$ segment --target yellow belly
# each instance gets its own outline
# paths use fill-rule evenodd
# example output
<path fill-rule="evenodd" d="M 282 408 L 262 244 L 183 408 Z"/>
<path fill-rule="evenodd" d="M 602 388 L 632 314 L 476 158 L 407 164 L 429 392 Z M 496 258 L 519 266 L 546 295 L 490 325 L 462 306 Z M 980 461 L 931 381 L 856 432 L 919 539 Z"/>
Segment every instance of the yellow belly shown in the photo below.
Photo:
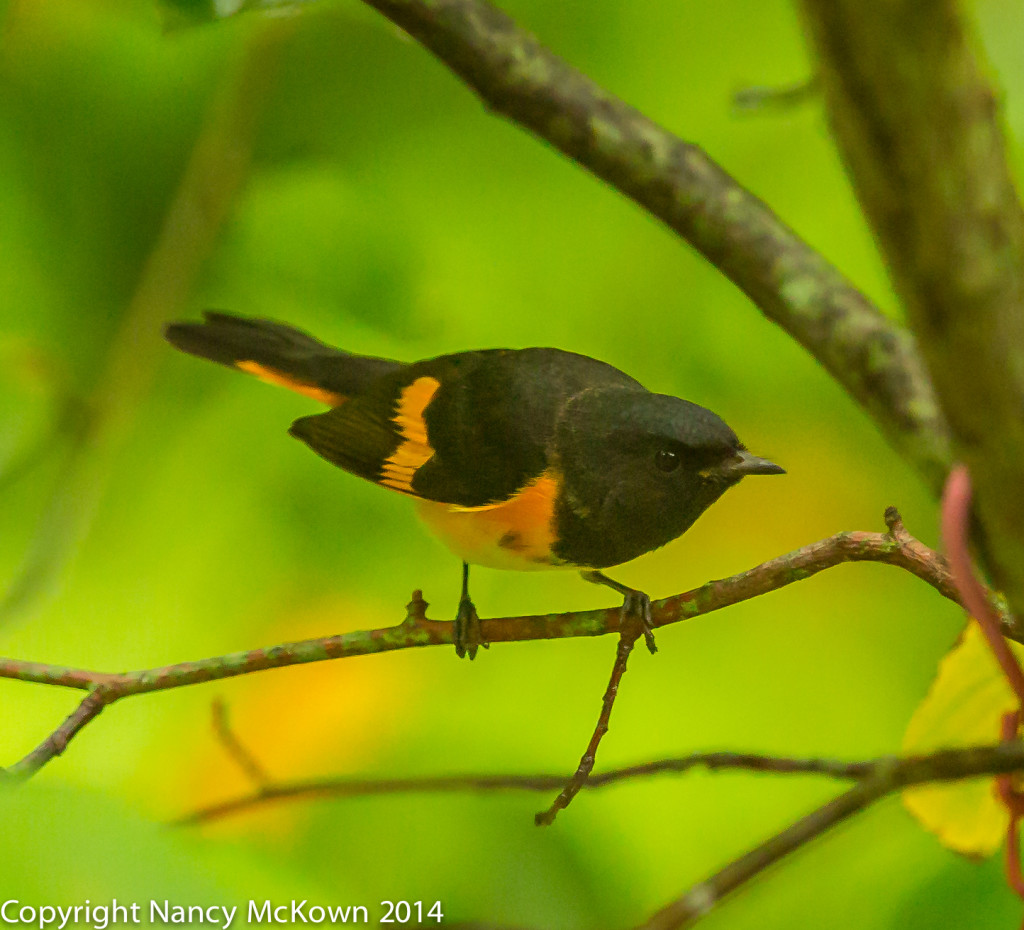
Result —
<path fill-rule="evenodd" d="M 553 473 L 546 473 L 505 502 L 475 507 L 464 507 L 424 500 L 417 501 L 420 516 L 432 531 L 461 559 L 472 564 L 508 570 L 538 570 L 571 567 L 553 555 L 551 550 L 554 542 L 554 505 L 558 489 L 558 479 Z"/>

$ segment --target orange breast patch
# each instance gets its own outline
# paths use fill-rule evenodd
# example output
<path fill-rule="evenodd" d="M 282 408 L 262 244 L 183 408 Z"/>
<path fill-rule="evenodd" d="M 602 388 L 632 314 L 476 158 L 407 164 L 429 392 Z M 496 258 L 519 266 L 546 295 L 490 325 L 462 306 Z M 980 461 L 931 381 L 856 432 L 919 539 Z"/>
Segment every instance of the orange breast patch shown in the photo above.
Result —
<path fill-rule="evenodd" d="M 251 360 L 243 360 L 234 363 L 234 367 L 242 371 L 255 376 L 264 382 L 283 387 L 304 395 L 332 407 L 338 406 L 346 400 L 344 396 L 327 390 L 315 384 L 304 382 L 280 371 Z"/>
<path fill-rule="evenodd" d="M 567 567 L 551 553 L 554 542 L 554 509 L 560 485 L 560 475 L 550 470 L 515 494 L 507 501 L 475 507 L 466 507 L 423 500 L 418 502 L 420 515 L 429 527 L 454 553 L 467 562 L 494 568 L 517 570 L 535 570 Z"/>
<path fill-rule="evenodd" d="M 415 472 L 433 456 L 434 450 L 429 444 L 423 412 L 440 387 L 440 381 L 431 377 L 420 377 L 402 390 L 393 420 L 403 441 L 382 466 L 381 484 L 406 493 L 413 494 L 412 481 Z"/>

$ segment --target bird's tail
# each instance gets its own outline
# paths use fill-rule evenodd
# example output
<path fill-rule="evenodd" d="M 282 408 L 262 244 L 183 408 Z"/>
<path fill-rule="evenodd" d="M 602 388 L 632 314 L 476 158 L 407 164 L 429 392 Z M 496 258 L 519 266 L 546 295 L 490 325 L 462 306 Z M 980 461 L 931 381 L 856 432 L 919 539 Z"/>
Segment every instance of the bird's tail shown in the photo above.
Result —
<path fill-rule="evenodd" d="M 206 311 L 203 322 L 169 324 L 164 332 L 168 341 L 181 351 L 247 372 L 267 382 L 285 387 L 332 406 L 338 406 L 347 399 L 363 393 L 369 384 L 401 366 L 400 362 L 348 353 L 325 345 L 305 333 L 286 325 L 267 320 L 242 318 L 219 312 Z"/>

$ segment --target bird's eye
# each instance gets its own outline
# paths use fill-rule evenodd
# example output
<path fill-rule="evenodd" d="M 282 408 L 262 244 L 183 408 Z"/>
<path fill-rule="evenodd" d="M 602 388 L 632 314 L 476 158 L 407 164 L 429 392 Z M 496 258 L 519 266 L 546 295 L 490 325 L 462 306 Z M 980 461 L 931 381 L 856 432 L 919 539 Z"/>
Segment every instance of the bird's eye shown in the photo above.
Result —
<path fill-rule="evenodd" d="M 659 450 L 655 455 L 655 464 L 658 469 L 666 473 L 671 472 L 677 469 L 681 463 L 680 456 L 675 452 L 668 450 Z"/>

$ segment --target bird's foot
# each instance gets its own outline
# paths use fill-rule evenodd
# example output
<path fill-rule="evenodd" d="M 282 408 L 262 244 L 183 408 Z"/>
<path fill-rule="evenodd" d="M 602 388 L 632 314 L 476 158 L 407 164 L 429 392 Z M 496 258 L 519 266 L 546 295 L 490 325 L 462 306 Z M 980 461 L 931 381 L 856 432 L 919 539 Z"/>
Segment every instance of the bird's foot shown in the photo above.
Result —
<path fill-rule="evenodd" d="M 474 604 L 468 597 L 464 596 L 460 601 L 457 615 L 454 622 L 453 636 L 456 652 L 459 658 L 467 657 L 471 660 L 474 659 L 479 647 L 489 648 L 489 643 L 483 638 L 480 620 Z"/>
<path fill-rule="evenodd" d="M 632 626 L 637 630 L 637 637 L 643 636 L 649 652 L 653 654 L 658 652 L 654 637 L 650 597 L 644 592 L 627 586 L 610 578 L 597 570 L 583 570 L 580 575 L 586 580 L 592 583 L 604 585 L 620 593 L 624 599 L 620 614 L 620 629 L 625 630 Z"/>
<path fill-rule="evenodd" d="M 654 639 L 650 597 L 645 592 L 635 589 L 628 589 L 624 594 L 624 599 L 620 616 L 620 625 L 624 629 L 632 624 L 639 628 L 639 634 L 643 636 L 649 652 L 654 655 L 658 650 Z"/>

